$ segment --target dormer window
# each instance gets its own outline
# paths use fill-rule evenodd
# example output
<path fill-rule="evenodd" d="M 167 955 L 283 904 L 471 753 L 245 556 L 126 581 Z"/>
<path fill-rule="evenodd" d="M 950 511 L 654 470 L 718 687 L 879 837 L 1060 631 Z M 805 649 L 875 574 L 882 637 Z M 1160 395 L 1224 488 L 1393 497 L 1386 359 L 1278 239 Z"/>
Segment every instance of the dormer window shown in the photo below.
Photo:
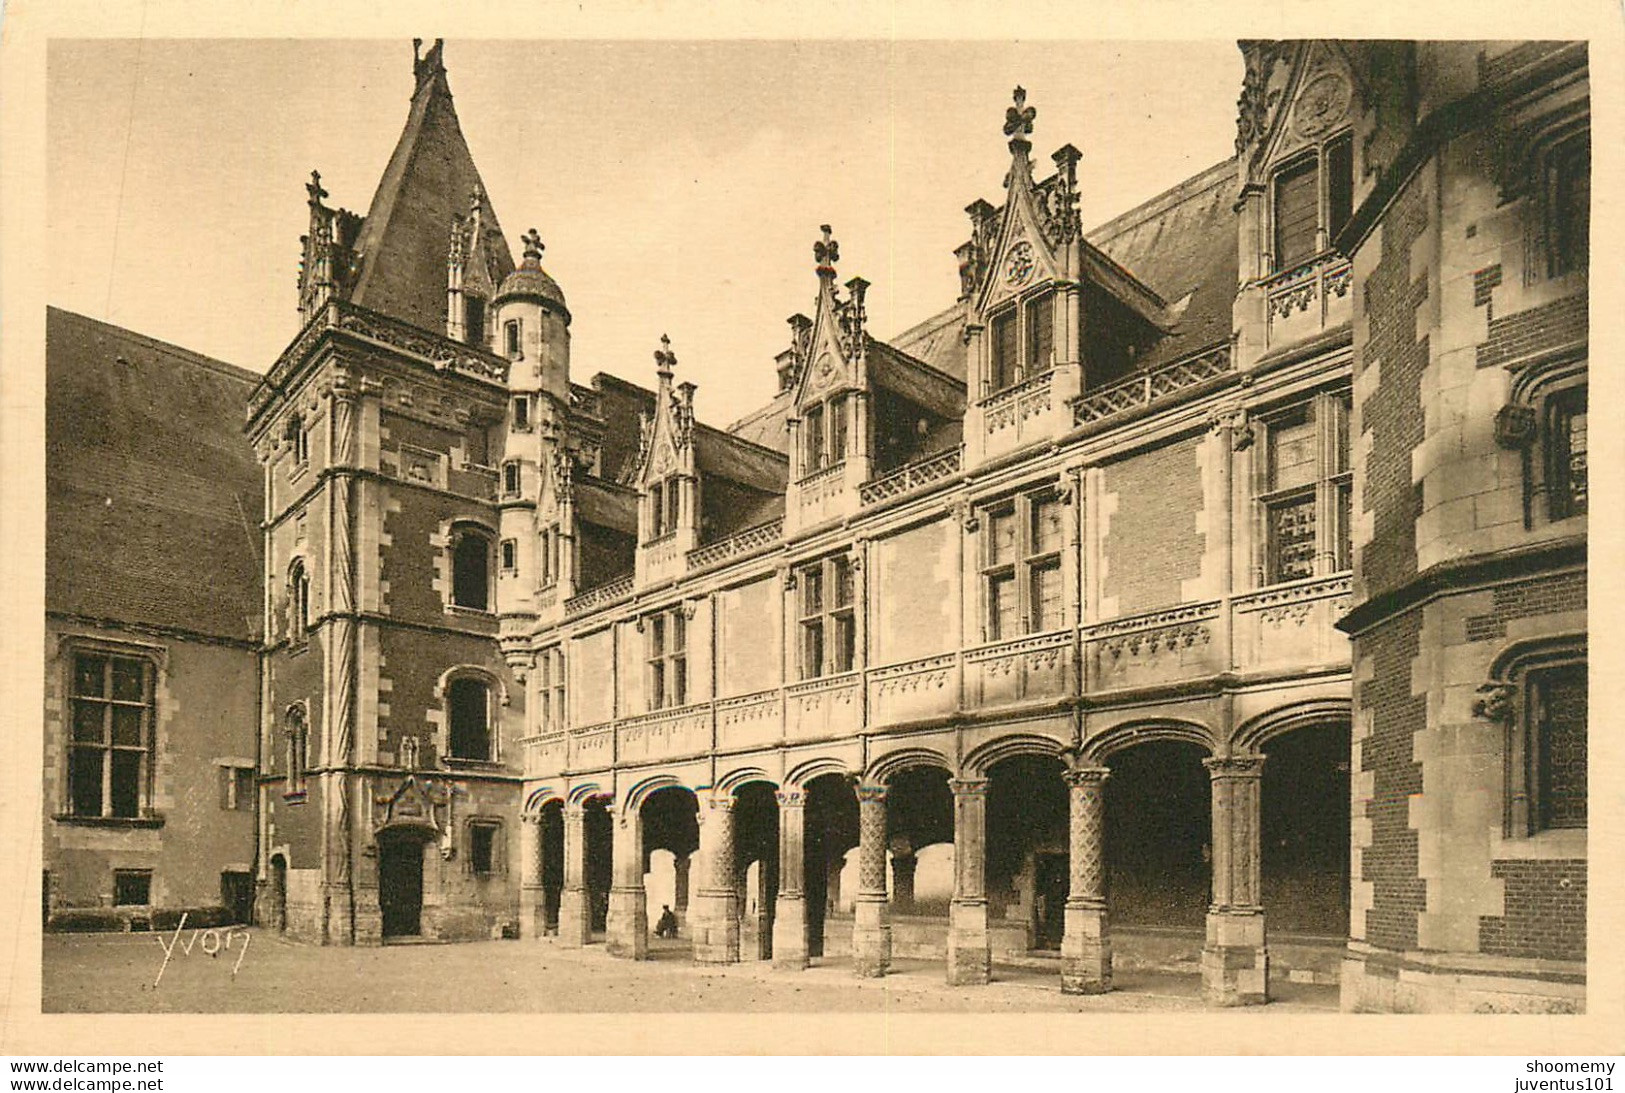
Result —
<path fill-rule="evenodd" d="M 1352 210 L 1353 165 L 1351 140 L 1346 134 L 1282 166 L 1273 177 L 1273 271 L 1280 272 L 1290 270 L 1329 248 L 1331 240 L 1349 220 Z"/>
<path fill-rule="evenodd" d="M 1047 371 L 1054 365 L 1054 294 L 1046 291 L 1021 303 L 1005 308 L 991 318 L 989 393 L 999 391 Z"/>
<path fill-rule="evenodd" d="M 516 360 L 522 358 L 522 328 L 521 321 L 517 319 L 507 320 L 504 326 L 504 353 L 510 359 Z"/>
<path fill-rule="evenodd" d="M 652 542 L 676 531 L 678 527 L 680 502 L 679 481 L 675 478 L 669 478 L 649 486 L 648 535 L 645 541 Z"/>
<path fill-rule="evenodd" d="M 846 459 L 850 419 L 849 400 L 847 394 L 838 394 L 821 403 L 809 407 L 803 412 L 804 454 L 803 476 L 810 475 L 842 462 Z"/>
<path fill-rule="evenodd" d="M 465 296 L 465 328 L 467 344 L 474 346 L 483 346 L 486 340 L 485 323 L 485 300 L 474 296 Z"/>

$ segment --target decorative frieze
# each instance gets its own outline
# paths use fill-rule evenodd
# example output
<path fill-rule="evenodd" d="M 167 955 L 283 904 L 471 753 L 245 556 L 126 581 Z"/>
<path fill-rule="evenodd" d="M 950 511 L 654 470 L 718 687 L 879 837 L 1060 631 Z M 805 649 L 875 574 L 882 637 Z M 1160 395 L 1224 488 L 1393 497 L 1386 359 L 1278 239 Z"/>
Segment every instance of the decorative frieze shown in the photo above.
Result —
<path fill-rule="evenodd" d="M 946 687 L 952 676 L 956 656 L 950 653 L 870 670 L 867 677 L 878 695 L 883 697 L 895 694 L 934 690 Z"/>
<path fill-rule="evenodd" d="M 565 611 L 567 617 L 573 617 L 620 602 L 631 597 L 634 585 L 632 576 L 627 576 L 566 600 Z"/>

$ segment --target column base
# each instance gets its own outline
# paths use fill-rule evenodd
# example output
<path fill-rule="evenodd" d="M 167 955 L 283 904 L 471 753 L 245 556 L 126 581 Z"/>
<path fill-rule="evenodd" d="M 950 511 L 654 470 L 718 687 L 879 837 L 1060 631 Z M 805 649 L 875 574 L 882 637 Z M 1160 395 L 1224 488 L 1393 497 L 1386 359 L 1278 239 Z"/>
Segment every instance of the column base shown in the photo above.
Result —
<path fill-rule="evenodd" d="M 855 903 L 854 914 L 853 949 L 855 972 L 859 977 L 870 978 L 883 977 L 888 972 L 891 958 L 891 934 L 888 919 L 888 906 L 884 899 L 870 899 L 860 896 Z"/>
<path fill-rule="evenodd" d="M 540 886 L 526 886 L 521 888 L 520 897 L 519 930 L 522 939 L 531 940 L 544 936 L 548 931 L 545 892 Z"/>
<path fill-rule="evenodd" d="M 1268 952 L 1265 943 L 1265 920 L 1262 912 L 1209 912 L 1206 919 L 1206 942 L 1201 957 L 1204 999 L 1211 1005 L 1227 1007 L 1268 1003 Z"/>
<path fill-rule="evenodd" d="M 559 944 L 564 947 L 574 948 L 587 946 L 591 940 L 591 917 L 587 889 L 566 889 L 561 895 L 559 909 Z"/>
<path fill-rule="evenodd" d="M 986 900 L 955 900 L 950 903 L 947 942 L 947 980 L 950 985 L 984 985 L 991 979 L 991 955 Z"/>
<path fill-rule="evenodd" d="M 736 963 L 740 961 L 740 925 L 737 904 L 737 896 L 732 893 L 701 893 L 695 900 L 690 913 L 690 931 L 692 936 L 694 960 L 699 963 L 715 964 Z"/>
<path fill-rule="evenodd" d="M 801 896 L 788 896 L 781 894 L 778 899 L 772 930 L 772 965 L 775 969 L 793 971 L 805 970 L 809 964 L 805 898 Z"/>
<path fill-rule="evenodd" d="M 606 927 L 606 948 L 610 955 L 624 959 L 643 960 L 648 957 L 648 929 L 645 890 L 641 887 L 614 888 L 610 891 Z"/>
<path fill-rule="evenodd" d="M 1112 990 L 1112 953 L 1107 912 L 1103 907 L 1069 905 L 1064 908 L 1064 933 L 1061 948 L 1061 990 L 1069 994 L 1098 994 Z"/>

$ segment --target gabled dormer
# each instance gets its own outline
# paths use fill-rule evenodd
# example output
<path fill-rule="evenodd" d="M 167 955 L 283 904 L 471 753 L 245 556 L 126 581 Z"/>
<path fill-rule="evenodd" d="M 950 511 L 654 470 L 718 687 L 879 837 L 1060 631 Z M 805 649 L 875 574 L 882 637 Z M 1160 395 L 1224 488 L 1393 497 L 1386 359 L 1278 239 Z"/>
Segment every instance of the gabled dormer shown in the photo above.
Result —
<path fill-rule="evenodd" d="M 1071 404 L 1083 391 L 1119 380 L 1132 369 L 1133 348 L 1146 346 L 1162 334 L 1165 306 L 1160 297 L 1083 240 L 1078 210 L 1077 166 L 1082 154 L 1069 143 L 1053 153 L 1054 174 L 1035 181 L 1030 140 L 1037 109 L 1027 104 L 1025 89 L 1017 87 L 1003 127 L 1011 157 L 1002 210 L 982 200 L 968 206 L 972 238 L 957 250 L 966 311 L 968 405 L 965 422 L 966 460 L 972 465 L 1011 450 L 1056 437 L 1072 426 Z"/>
<path fill-rule="evenodd" d="M 1242 41 L 1246 69 L 1238 107 L 1238 218 L 1241 291 L 1236 299 L 1235 324 L 1239 334 L 1237 362 L 1243 369 L 1265 356 L 1305 342 L 1349 323 L 1352 307 L 1352 277 L 1349 261 L 1332 249 L 1332 240 L 1350 218 L 1360 155 L 1351 127 L 1369 97 L 1343 44 L 1329 41 Z"/>
<path fill-rule="evenodd" d="M 660 349 L 655 351 L 657 385 L 652 408 L 641 416 L 639 454 L 632 482 L 639 494 L 636 575 L 639 584 L 681 574 L 687 553 L 698 545 L 699 519 L 698 478 L 694 439 L 695 430 L 693 400 L 696 388 L 692 382 L 672 383 L 677 360 L 668 337 L 662 336 Z"/>
<path fill-rule="evenodd" d="M 870 477 L 870 408 L 869 339 L 866 329 L 865 297 L 869 283 L 859 276 L 848 280 L 844 297 L 836 284 L 839 246 L 827 224 L 813 248 L 818 287 L 813 319 L 805 325 L 792 316 L 791 362 L 779 367 L 790 376 L 793 392 L 789 417 L 790 496 L 786 515 L 788 532 L 848 513 L 855 508 L 858 486 Z"/>

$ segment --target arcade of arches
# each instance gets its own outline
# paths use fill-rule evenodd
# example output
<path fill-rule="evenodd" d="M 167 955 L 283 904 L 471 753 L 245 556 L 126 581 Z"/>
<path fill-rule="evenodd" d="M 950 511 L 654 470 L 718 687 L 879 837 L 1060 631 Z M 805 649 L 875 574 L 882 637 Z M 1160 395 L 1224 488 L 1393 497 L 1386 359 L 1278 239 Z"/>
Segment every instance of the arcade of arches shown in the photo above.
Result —
<path fill-rule="evenodd" d="M 1347 936 L 1349 851 L 1348 722 L 1309 722 L 1249 745 L 1247 752 L 1215 756 L 1195 739 L 1147 732 L 1103 753 L 1068 756 L 1020 747 L 956 774 L 929 752 L 889 757 L 861 776 L 829 771 L 779 785 L 757 773 L 696 790 L 671 780 L 612 799 L 588 787 L 531 808 L 524 828 L 523 920 L 529 936 L 554 935 L 571 947 L 603 940 L 611 955 L 644 960 L 660 916 L 669 910 L 698 963 L 762 960 L 793 971 L 821 958 L 849 958 L 859 976 L 884 976 L 893 957 L 945 957 L 951 984 L 985 983 L 1000 959 L 1055 957 L 1063 991 L 1096 994 L 1112 987 L 1113 931 L 1200 935 L 1204 994 L 1217 1005 L 1258 1003 L 1269 997 L 1266 932 L 1340 943 Z"/>

